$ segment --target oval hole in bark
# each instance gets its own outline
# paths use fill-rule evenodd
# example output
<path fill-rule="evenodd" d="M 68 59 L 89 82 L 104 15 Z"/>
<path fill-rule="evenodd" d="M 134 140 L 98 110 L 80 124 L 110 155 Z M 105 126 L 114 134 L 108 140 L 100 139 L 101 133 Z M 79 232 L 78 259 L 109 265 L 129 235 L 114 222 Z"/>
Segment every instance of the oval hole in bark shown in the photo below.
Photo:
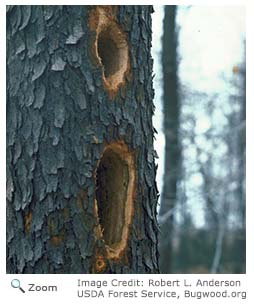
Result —
<path fill-rule="evenodd" d="M 135 170 L 133 156 L 128 150 L 126 145 L 116 143 L 107 146 L 101 158 L 96 171 L 96 194 L 97 214 L 100 226 L 100 231 L 105 242 L 108 255 L 109 258 L 117 258 L 122 253 L 126 246 L 129 232 L 129 228 L 131 221 L 133 212 L 134 192 Z"/>
<path fill-rule="evenodd" d="M 98 33 L 97 42 L 97 52 L 98 56 L 103 68 L 103 76 L 106 87 L 112 90 L 116 90 L 120 84 L 124 82 L 124 75 L 128 68 L 128 45 L 125 36 L 122 31 L 118 28 L 117 24 L 112 22 L 112 24 L 102 27 Z"/>
<path fill-rule="evenodd" d="M 116 44 L 113 39 L 112 40 L 108 32 L 111 30 L 104 30 L 99 34 L 98 41 L 98 53 L 101 59 L 102 64 L 104 68 L 104 74 L 106 78 L 118 71 L 120 63 L 119 62 L 120 52 Z"/>

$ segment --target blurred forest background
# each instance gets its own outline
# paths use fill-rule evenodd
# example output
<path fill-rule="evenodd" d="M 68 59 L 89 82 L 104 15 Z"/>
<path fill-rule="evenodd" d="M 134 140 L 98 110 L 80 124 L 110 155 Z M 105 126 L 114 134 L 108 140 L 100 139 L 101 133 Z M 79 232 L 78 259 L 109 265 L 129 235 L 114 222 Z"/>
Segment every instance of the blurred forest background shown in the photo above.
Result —
<path fill-rule="evenodd" d="M 161 229 L 160 248 L 160 267 L 162 273 L 245 273 L 246 252 L 245 191 L 246 103 L 245 24 L 245 12 L 243 7 L 155 6 L 153 17 L 153 35 L 154 81 L 156 113 L 154 119 L 154 125 L 157 131 L 155 146 L 159 157 L 157 179 L 160 192 L 159 221 Z"/>

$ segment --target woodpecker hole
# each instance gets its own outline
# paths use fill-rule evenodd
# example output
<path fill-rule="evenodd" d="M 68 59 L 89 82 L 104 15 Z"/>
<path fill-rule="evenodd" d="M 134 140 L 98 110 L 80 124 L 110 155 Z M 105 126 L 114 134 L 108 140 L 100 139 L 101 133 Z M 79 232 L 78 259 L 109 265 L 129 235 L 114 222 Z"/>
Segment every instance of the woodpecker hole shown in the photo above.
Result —
<path fill-rule="evenodd" d="M 115 17 L 111 16 L 105 9 L 101 7 L 97 7 L 97 9 L 92 12 L 90 16 L 90 27 L 96 31 L 95 50 L 96 56 L 98 60 L 102 67 L 103 79 L 104 85 L 107 90 L 113 97 L 120 85 L 125 82 L 125 74 L 129 69 L 129 53 L 127 40 L 126 35 L 115 21 Z"/>
<path fill-rule="evenodd" d="M 108 149 L 104 154 L 101 160 L 97 173 L 97 189 L 96 193 L 98 205 L 98 216 L 103 232 L 103 236 L 106 244 L 112 247 L 121 241 L 121 237 L 124 223 L 124 218 L 125 206 L 129 181 L 128 165 L 119 155 L 112 150 Z"/>
<path fill-rule="evenodd" d="M 96 172 L 96 208 L 101 234 L 106 246 L 107 252 L 109 258 L 115 258 L 119 257 L 126 247 L 129 232 L 129 228 L 132 218 L 133 213 L 134 191 L 135 172 L 133 156 L 128 150 L 126 145 L 121 143 L 115 143 L 107 146 L 99 162 Z"/>

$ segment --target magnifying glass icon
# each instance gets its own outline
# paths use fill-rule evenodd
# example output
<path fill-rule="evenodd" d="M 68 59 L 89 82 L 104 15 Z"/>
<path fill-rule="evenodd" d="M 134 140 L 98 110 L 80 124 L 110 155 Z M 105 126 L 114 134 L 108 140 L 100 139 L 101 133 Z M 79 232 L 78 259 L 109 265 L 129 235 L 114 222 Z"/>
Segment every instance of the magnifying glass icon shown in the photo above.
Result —
<path fill-rule="evenodd" d="M 24 289 L 20 286 L 20 281 L 17 279 L 13 279 L 11 282 L 11 286 L 14 288 L 19 288 L 19 290 L 20 290 L 24 293 L 25 293 Z"/>

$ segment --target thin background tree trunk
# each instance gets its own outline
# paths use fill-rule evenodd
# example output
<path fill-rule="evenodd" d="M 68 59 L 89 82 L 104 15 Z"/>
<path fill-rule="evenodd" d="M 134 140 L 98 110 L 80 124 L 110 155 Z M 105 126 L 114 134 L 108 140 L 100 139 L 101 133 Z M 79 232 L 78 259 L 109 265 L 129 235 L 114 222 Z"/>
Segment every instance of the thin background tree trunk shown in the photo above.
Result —
<path fill-rule="evenodd" d="M 180 107 L 178 95 L 177 66 L 177 54 L 176 13 L 177 9 L 176 6 L 165 6 L 165 14 L 163 28 L 163 45 L 162 54 L 163 76 L 163 87 L 164 93 L 163 97 L 164 105 L 163 109 L 164 113 L 164 119 L 165 147 L 164 177 L 162 194 L 160 211 L 159 212 L 159 220 L 161 228 L 161 233 L 159 246 L 160 256 L 160 269 L 162 273 L 171 273 L 172 255 L 172 238 L 174 209 L 176 205 L 177 193 L 177 182 L 179 178 L 180 151 L 179 146 L 179 123 Z"/>

